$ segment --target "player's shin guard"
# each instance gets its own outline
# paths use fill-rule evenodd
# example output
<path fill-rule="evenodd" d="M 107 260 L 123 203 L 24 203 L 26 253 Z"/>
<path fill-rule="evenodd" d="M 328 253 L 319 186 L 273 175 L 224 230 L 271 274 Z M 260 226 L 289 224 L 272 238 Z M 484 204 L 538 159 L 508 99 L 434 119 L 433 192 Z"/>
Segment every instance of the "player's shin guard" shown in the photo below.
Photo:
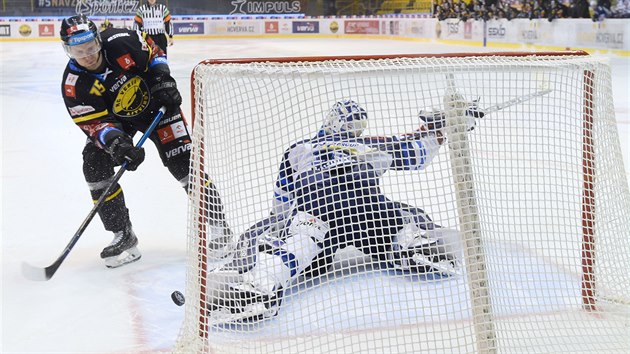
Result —
<path fill-rule="evenodd" d="M 125 204 L 124 194 L 120 185 L 117 184 L 106 198 L 98 212 L 99 216 L 101 219 L 106 230 L 114 232 L 124 229 L 126 225 L 130 223 L 128 210 Z M 90 190 L 94 203 L 99 198 L 104 191 L 104 189 L 99 188 L 93 189 L 93 186 L 103 184 L 102 183 L 89 183 Z"/>

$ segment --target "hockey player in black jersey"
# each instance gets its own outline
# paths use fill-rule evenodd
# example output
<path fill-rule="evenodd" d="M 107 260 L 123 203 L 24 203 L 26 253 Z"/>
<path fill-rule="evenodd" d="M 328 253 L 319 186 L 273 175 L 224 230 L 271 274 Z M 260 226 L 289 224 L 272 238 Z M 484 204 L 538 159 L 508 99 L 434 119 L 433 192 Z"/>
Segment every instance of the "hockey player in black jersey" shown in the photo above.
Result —
<path fill-rule="evenodd" d="M 275 187 L 273 208 L 271 217 L 255 225 L 241 236 L 234 261 L 210 275 L 210 285 L 217 285 L 210 301 L 211 317 L 216 322 L 236 322 L 272 316 L 277 313 L 285 290 L 300 276 L 311 277 L 319 274 L 331 265 L 336 251 L 352 245 L 378 264 L 406 273 L 448 276 L 458 274 L 460 265 L 457 248 L 458 232 L 437 226 L 422 209 L 388 199 L 380 189 L 381 176 L 389 170 L 411 171 L 424 169 L 438 153 L 445 139 L 443 135 L 443 117 L 440 113 L 419 115 L 425 123 L 413 133 L 399 136 L 361 136 L 367 125 L 367 112 L 354 101 L 338 101 L 331 109 L 324 124 L 315 137 L 295 143 L 287 149 L 281 163 Z M 474 104 L 467 110 L 466 119 L 471 130 L 476 118 L 483 116 Z"/>
<path fill-rule="evenodd" d="M 83 172 L 93 199 L 97 200 L 112 180 L 115 166 L 127 162 L 127 170 L 134 171 L 143 162 L 145 155 L 144 149 L 135 147 L 132 138 L 137 131 L 145 132 L 161 106 L 167 106 L 167 111 L 150 137 L 155 145 L 164 164 L 176 180 L 187 190 L 191 140 L 180 107 L 182 99 L 170 71 L 164 52 L 149 38 L 138 31 L 115 28 L 108 28 L 99 33 L 95 24 L 82 14 L 63 19 L 60 34 L 64 50 L 70 58 L 64 72 L 61 86 L 62 94 L 67 110 L 75 124 L 87 135 L 87 141 L 83 151 Z M 100 254 L 108 267 L 116 267 L 138 260 L 141 255 L 137 248 L 138 240 L 132 228 L 122 189 L 117 183 L 98 212 L 106 230 L 114 232 L 114 239 Z M 213 221 L 223 220 L 221 207 L 219 203 L 208 215 Z M 208 183 L 211 197 L 218 197 L 212 184 Z"/>

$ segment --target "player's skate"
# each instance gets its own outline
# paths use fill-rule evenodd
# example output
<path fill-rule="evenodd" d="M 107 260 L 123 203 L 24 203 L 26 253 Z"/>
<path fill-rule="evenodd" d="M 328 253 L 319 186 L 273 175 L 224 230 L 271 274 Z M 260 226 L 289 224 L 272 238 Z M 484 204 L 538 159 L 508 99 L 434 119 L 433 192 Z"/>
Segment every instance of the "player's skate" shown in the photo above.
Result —
<path fill-rule="evenodd" d="M 417 225 L 409 224 L 404 227 L 395 237 L 389 257 L 395 269 L 411 273 L 434 274 L 449 276 L 461 275 L 461 262 L 458 255 L 453 251 L 454 247 L 448 243 L 456 242 L 457 231 L 438 228 L 430 230 L 421 229 Z"/>
<path fill-rule="evenodd" d="M 111 268 L 116 268 L 121 266 L 138 260 L 141 258 L 141 254 L 137 248 L 138 240 L 129 223 L 122 231 L 116 232 L 113 241 L 106 247 L 102 251 L 100 255 L 102 259 L 104 259 L 106 267 Z"/>

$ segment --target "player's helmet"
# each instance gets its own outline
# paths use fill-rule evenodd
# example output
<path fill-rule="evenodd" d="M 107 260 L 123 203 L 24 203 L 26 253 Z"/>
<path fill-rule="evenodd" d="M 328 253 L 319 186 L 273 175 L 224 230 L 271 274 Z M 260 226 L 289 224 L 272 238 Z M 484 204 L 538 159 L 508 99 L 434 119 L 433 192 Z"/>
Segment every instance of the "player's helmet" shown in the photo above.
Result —
<path fill-rule="evenodd" d="M 322 131 L 326 134 L 333 134 L 346 133 L 352 137 L 359 137 L 367 126 L 367 113 L 365 109 L 361 107 L 358 103 L 352 100 L 337 101 L 331 108 L 328 114 L 327 118 L 322 127 Z"/>
<path fill-rule="evenodd" d="M 67 55 L 72 58 L 82 58 L 96 53 L 101 50 L 101 39 L 98 31 L 96 25 L 83 14 L 79 14 L 62 20 L 60 35 L 64 49 Z"/>

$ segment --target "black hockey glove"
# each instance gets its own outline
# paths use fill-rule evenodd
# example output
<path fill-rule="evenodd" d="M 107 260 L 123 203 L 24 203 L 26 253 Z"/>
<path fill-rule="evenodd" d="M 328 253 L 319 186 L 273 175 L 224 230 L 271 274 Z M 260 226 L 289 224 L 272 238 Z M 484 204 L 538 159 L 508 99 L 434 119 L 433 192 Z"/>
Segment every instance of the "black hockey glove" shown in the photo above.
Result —
<path fill-rule="evenodd" d="M 120 165 L 126 161 L 127 161 L 126 169 L 130 171 L 135 171 L 144 160 L 145 156 L 144 148 L 135 147 L 131 138 L 126 135 L 121 135 L 112 140 L 112 142 L 107 146 L 110 153 L 115 162 Z"/>
<path fill-rule="evenodd" d="M 175 80 L 169 76 L 159 79 L 157 82 L 150 90 L 153 98 L 155 98 L 159 105 L 163 105 L 167 107 L 167 109 L 171 110 L 180 106 L 182 102 L 182 98 L 176 84 Z"/>

